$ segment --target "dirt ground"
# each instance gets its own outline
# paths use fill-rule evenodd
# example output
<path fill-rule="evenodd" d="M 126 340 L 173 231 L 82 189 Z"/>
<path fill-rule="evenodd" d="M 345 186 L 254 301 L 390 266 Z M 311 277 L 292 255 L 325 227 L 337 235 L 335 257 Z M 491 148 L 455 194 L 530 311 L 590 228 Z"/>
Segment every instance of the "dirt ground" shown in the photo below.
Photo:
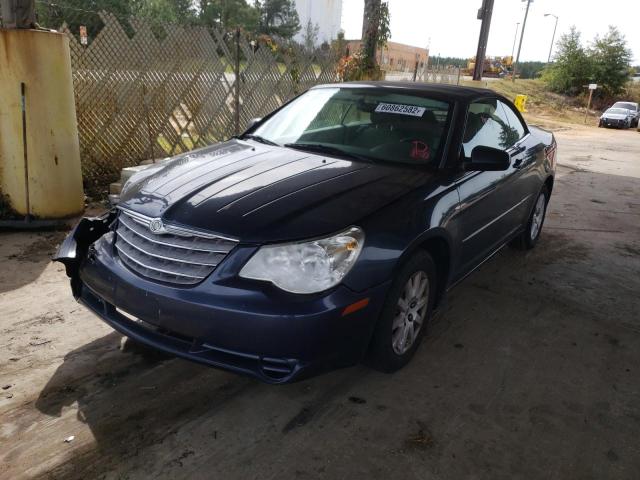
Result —
<path fill-rule="evenodd" d="M 539 247 L 527 254 L 506 249 L 452 292 L 445 313 L 438 318 L 410 366 L 391 376 L 358 366 L 287 386 L 273 386 L 176 359 L 148 358 L 135 351 L 120 352 L 120 336 L 72 300 L 62 266 L 48 262 L 64 232 L 0 234 L 0 478 L 166 478 L 275 479 L 304 478 L 355 479 L 638 479 L 640 473 L 640 132 L 575 127 L 558 130 L 560 171 Z"/>

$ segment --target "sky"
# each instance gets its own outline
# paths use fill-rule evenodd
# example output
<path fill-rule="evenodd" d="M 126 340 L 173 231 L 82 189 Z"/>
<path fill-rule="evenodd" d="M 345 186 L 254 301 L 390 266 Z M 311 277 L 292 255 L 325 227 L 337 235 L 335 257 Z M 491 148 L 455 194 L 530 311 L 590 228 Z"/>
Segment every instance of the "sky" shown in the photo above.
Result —
<path fill-rule="evenodd" d="M 574 24 L 582 34 L 583 43 L 587 44 L 598 34 L 603 35 L 608 29 L 608 25 L 615 25 L 626 36 L 628 47 L 632 50 L 634 58 L 633 64 L 640 64 L 640 0 L 534 0 L 531 4 L 525 30 L 520 61 L 546 61 L 549 53 L 555 20 L 552 16 L 544 17 L 544 13 L 551 13 L 559 17 L 556 40 Z M 431 57 L 439 55 L 467 58 L 474 56 L 476 52 L 481 21 L 476 18 L 483 0 L 389 0 L 391 23 L 391 40 L 416 46 L 430 46 Z M 511 56 L 517 22 L 523 22 L 526 2 L 519 0 L 495 0 L 487 51 L 488 56 Z M 342 26 L 347 39 L 361 38 L 363 0 L 343 0 Z"/>

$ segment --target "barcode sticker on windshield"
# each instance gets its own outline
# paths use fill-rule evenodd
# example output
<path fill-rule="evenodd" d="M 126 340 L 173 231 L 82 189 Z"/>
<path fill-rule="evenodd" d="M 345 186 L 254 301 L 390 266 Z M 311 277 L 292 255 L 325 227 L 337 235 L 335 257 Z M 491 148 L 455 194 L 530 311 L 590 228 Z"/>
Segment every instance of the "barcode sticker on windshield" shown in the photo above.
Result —
<path fill-rule="evenodd" d="M 422 117 L 426 109 L 425 107 L 420 107 L 408 105 L 396 104 L 385 103 L 381 103 L 376 106 L 375 112 L 382 113 L 389 113 L 407 115 L 419 117 Z"/>

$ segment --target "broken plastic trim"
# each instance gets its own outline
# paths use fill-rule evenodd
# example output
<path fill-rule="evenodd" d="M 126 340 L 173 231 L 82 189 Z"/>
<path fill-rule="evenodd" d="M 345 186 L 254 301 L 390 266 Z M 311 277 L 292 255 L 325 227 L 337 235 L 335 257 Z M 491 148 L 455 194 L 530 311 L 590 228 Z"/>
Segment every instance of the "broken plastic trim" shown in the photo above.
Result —
<path fill-rule="evenodd" d="M 66 273 L 71 280 L 71 285 L 74 296 L 77 298 L 80 293 L 80 289 L 79 268 L 82 261 L 86 257 L 90 247 L 93 243 L 109 231 L 112 224 L 116 217 L 116 211 L 115 209 L 97 217 L 84 217 L 79 222 L 67 236 L 52 259 L 65 265 Z"/>

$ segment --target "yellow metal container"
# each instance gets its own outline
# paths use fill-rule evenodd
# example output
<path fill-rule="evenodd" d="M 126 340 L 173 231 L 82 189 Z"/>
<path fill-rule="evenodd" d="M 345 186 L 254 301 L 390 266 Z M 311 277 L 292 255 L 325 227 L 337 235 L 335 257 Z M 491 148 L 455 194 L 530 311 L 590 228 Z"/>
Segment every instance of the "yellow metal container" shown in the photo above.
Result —
<path fill-rule="evenodd" d="M 523 113 L 526 113 L 526 102 L 528 97 L 527 95 L 519 94 L 521 95 L 517 95 L 514 101 L 514 104 L 519 111 Z"/>
<path fill-rule="evenodd" d="M 80 214 L 83 210 L 84 204 L 77 125 L 74 101 L 68 38 L 62 34 L 52 32 L 32 30 L 0 30 L 0 191 L 16 213 L 44 219 L 64 218 Z"/>

